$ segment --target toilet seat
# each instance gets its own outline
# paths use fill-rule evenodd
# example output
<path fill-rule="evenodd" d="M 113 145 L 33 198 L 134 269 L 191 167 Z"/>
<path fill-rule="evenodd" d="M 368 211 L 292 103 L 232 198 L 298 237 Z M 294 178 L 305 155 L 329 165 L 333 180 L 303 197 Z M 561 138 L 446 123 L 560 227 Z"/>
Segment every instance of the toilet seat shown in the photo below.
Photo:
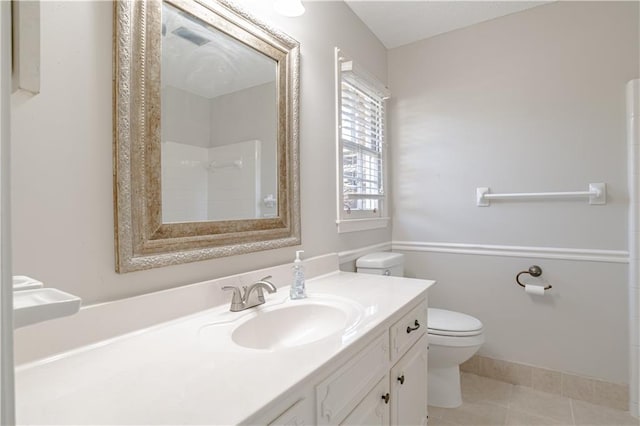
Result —
<path fill-rule="evenodd" d="M 458 312 L 451 311 L 443 309 L 428 308 L 428 333 L 434 335 L 456 337 L 467 337 L 480 335 L 483 331 L 483 325 L 477 318 Z"/>
<path fill-rule="evenodd" d="M 429 331 L 428 338 L 429 345 L 447 347 L 452 348 L 457 347 L 459 348 L 481 346 L 485 340 L 485 335 L 481 332 L 478 334 L 470 336 L 449 336 L 433 334 Z"/>
<path fill-rule="evenodd" d="M 482 334 L 482 330 L 469 331 L 465 332 L 455 332 L 439 330 L 436 330 L 428 328 L 428 334 L 433 335 L 445 336 L 454 337 L 468 337 L 475 336 L 481 334 Z"/>

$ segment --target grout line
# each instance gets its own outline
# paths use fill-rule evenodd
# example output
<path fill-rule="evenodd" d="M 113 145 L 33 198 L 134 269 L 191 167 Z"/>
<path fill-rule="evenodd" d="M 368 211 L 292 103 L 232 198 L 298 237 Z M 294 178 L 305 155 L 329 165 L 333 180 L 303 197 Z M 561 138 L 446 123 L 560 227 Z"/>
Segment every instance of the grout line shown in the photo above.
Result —
<path fill-rule="evenodd" d="M 515 388 L 515 385 L 514 385 L 510 383 L 509 392 L 507 400 L 507 408 L 509 412 L 511 410 L 512 400 Z"/>
<path fill-rule="evenodd" d="M 576 424 L 574 409 L 574 402 L 573 398 L 570 398 L 571 415 L 572 419 L 572 424 L 575 426 Z"/>

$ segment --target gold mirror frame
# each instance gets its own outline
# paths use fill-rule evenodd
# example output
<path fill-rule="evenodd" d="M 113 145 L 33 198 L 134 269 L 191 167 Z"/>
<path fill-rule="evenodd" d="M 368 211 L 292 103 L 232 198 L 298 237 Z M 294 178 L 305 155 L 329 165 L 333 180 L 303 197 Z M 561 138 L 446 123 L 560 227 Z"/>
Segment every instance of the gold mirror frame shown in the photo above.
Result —
<path fill-rule="evenodd" d="M 160 114 L 161 88 L 161 0 L 121 0 L 114 2 L 114 177 L 114 196 L 116 271 L 121 273 L 297 245 L 301 242 L 300 225 L 298 139 L 299 115 L 299 42 L 257 20 L 244 11 L 223 0 L 164 0 L 271 58 L 277 63 L 278 107 L 277 165 L 278 171 L 278 216 L 274 218 L 201 222 L 162 223 Z"/>

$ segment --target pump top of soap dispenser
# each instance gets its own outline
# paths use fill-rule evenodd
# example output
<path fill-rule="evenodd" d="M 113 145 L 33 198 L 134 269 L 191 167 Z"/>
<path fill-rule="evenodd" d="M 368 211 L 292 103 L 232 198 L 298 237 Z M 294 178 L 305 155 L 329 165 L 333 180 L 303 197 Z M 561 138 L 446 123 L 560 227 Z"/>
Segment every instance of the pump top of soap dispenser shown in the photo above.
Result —
<path fill-rule="evenodd" d="M 302 253 L 304 253 L 304 250 L 299 250 L 294 253 L 296 253 L 296 257 L 294 261 L 294 263 L 296 263 L 301 262 L 300 255 Z"/>

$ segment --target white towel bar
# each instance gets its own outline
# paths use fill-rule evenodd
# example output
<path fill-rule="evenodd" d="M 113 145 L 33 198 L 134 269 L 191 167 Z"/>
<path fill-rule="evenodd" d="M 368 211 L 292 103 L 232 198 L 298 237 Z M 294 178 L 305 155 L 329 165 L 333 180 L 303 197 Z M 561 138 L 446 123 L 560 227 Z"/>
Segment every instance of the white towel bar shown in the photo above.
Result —
<path fill-rule="evenodd" d="M 490 206 L 489 200 L 496 199 L 521 198 L 555 198 L 578 197 L 589 197 L 589 204 L 599 205 L 606 204 L 606 183 L 589 183 L 589 191 L 559 192 L 522 193 L 511 193 L 493 194 L 489 192 L 491 190 L 487 187 L 478 187 L 476 191 L 476 196 L 477 206 Z"/>

